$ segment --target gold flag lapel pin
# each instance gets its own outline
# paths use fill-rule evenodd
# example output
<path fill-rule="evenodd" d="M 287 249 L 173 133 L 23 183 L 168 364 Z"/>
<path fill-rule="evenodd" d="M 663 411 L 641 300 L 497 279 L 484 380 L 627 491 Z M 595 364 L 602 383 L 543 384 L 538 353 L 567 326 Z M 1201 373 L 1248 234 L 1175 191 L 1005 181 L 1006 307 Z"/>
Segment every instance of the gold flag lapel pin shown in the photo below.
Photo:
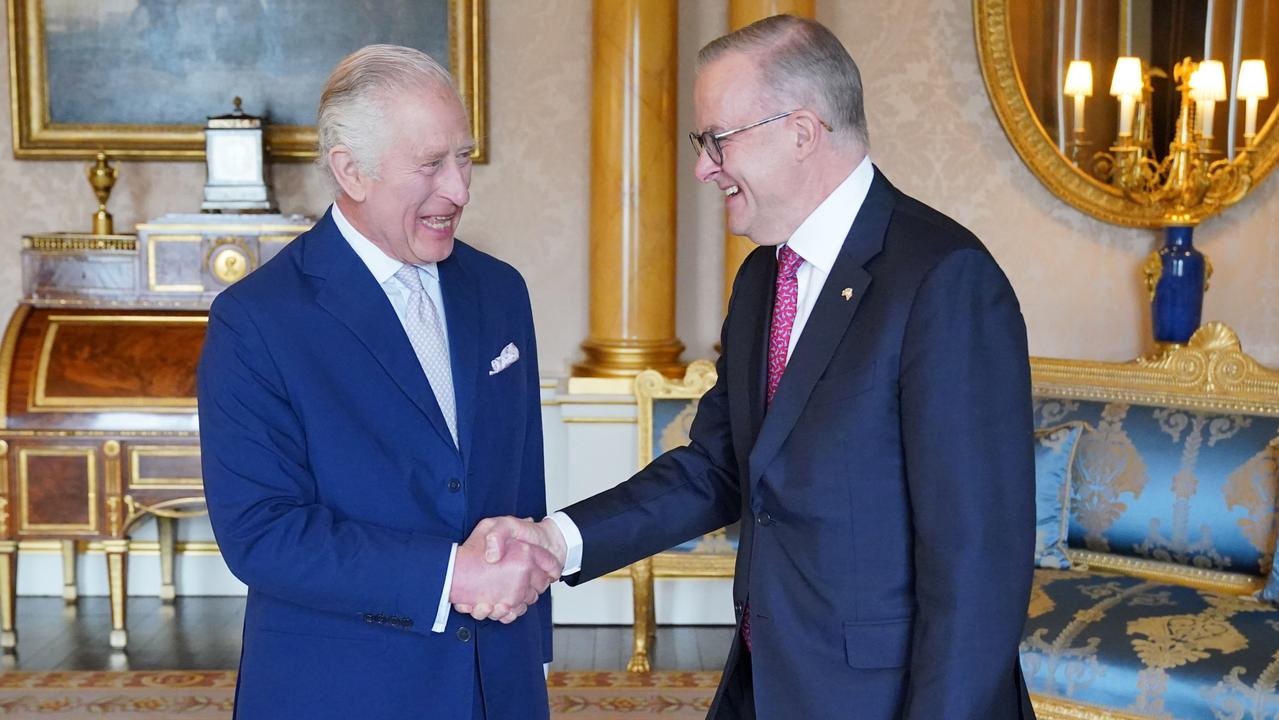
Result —
<path fill-rule="evenodd" d="M 845 301 L 850 301 L 853 295 L 853 289 L 846 286 L 842 291 L 841 295 Z"/>

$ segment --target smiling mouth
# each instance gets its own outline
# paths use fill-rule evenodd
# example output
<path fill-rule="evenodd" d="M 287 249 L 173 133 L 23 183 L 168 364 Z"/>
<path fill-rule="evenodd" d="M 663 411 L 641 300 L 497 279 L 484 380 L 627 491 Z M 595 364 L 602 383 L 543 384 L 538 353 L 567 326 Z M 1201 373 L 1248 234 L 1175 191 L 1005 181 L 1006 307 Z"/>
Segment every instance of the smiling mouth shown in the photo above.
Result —
<path fill-rule="evenodd" d="M 439 230 L 446 229 L 450 227 L 454 218 L 453 214 L 448 215 L 438 215 L 419 218 L 419 222 L 432 229 Z"/>
<path fill-rule="evenodd" d="M 725 197 L 732 197 L 738 194 L 740 191 L 739 187 L 736 184 L 725 189 L 724 192 Z"/>

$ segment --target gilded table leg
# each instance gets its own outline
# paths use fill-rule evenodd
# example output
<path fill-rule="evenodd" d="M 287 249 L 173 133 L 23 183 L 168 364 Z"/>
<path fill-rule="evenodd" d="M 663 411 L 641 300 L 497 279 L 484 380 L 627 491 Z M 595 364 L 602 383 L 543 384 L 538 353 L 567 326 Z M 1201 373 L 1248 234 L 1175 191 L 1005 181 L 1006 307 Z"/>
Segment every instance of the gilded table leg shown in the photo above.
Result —
<path fill-rule="evenodd" d="M 17 541 L 5 540 L 0 542 L 0 648 L 5 652 L 12 652 L 16 649 L 17 637 L 15 625 L 17 561 Z"/>
<path fill-rule="evenodd" d="M 112 649 L 123 650 L 127 645 L 126 612 L 128 539 L 123 540 L 108 540 L 103 543 L 107 558 L 112 628 L 110 635 L 110 645 Z"/>
<path fill-rule="evenodd" d="M 63 577 L 63 594 L 64 602 L 68 604 L 74 604 L 78 599 L 77 580 L 77 561 L 76 542 L 72 540 L 62 540 L 61 544 Z"/>
<path fill-rule="evenodd" d="M 655 621 L 652 564 L 651 557 L 632 564 L 631 569 L 634 609 L 633 654 L 626 669 L 631 672 L 649 672 L 651 668 L 649 657 L 649 650 L 655 636 Z"/>
<path fill-rule="evenodd" d="M 174 580 L 175 534 L 176 520 L 170 518 L 156 517 L 159 542 L 161 584 L 159 594 L 160 599 L 165 603 L 171 603 L 175 600 L 176 592 Z"/>

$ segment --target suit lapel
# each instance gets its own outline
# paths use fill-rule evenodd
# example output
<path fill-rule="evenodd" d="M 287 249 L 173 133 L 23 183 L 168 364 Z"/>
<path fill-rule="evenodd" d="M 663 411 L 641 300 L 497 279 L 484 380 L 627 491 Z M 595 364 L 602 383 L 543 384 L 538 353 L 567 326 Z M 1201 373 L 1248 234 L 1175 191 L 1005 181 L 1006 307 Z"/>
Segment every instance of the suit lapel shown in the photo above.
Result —
<path fill-rule="evenodd" d="M 476 291 L 475 283 L 455 251 L 449 258 L 438 264 L 448 332 L 452 374 L 455 397 L 458 443 L 465 462 L 469 461 L 475 414 L 475 399 L 478 373 L 481 369 L 478 359 L 479 339 L 481 323 L 481 299 Z"/>
<path fill-rule="evenodd" d="M 302 269 L 305 273 L 320 280 L 316 295 L 317 303 L 347 327 L 359 340 L 398 386 L 428 419 L 437 432 L 452 447 L 453 441 L 428 381 L 404 330 L 384 292 L 342 236 L 328 213 L 307 236 Z"/>
<path fill-rule="evenodd" d="M 894 203 L 894 190 L 877 168 L 870 189 L 843 244 L 789 360 L 750 454 L 750 482 L 752 490 L 794 426 L 807 403 L 813 387 L 828 365 L 836 349 L 847 333 L 851 321 L 872 278 L 863 266 L 881 250 Z M 846 289 L 852 290 L 846 299 Z"/>
<path fill-rule="evenodd" d="M 747 259 L 736 286 L 733 311 L 728 317 L 724 351 L 729 358 L 742 358 L 742 362 L 728 362 L 727 388 L 735 448 L 749 448 L 753 446 L 764 417 L 768 319 L 770 315 L 773 298 L 772 284 L 776 269 L 776 259 L 774 254 L 765 249 L 754 251 Z"/>

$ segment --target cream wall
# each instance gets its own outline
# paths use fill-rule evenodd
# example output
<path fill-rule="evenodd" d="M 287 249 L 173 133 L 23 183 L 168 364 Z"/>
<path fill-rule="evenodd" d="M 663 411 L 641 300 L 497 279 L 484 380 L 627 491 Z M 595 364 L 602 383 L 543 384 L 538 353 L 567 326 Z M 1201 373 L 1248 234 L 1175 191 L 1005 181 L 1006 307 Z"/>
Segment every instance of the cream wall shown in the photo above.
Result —
<path fill-rule="evenodd" d="M 1157 244 L 1155 232 L 1117 228 L 1090 219 L 1050 196 L 1015 155 L 988 103 L 975 54 L 970 5 L 962 0 L 906 0 L 894 3 L 818 0 L 818 15 L 848 46 L 864 75 L 874 159 L 897 186 L 959 219 L 984 240 L 1006 270 L 1021 298 L 1034 354 L 1123 360 L 1145 349 L 1150 324 L 1138 274 L 1142 259 Z M 588 209 L 591 2 L 587 0 L 489 0 L 489 88 L 490 164 L 477 167 L 461 237 L 511 262 L 525 274 L 533 297 L 544 375 L 564 373 L 587 329 L 589 224 Z M 1238 330 L 1247 349 L 1269 365 L 1279 365 L 1279 324 L 1266 320 L 1279 310 L 1279 281 L 1273 272 L 1279 226 L 1279 184 L 1271 178 L 1240 205 L 1202 227 L 1196 236 L 1218 272 L 1205 304 L 1205 319 L 1223 320 Z M 0 222 L 0 312 L 7 316 L 20 295 L 18 252 L 23 232 L 87 229 L 93 201 L 81 162 L 16 162 L 7 149 L 0 152 Z M 719 194 L 690 180 L 691 155 L 681 132 L 679 246 L 678 331 L 690 357 L 709 356 L 719 330 L 722 225 Z M 159 214 L 198 208 L 203 180 L 203 166 L 189 163 L 124 163 L 110 207 L 121 230 Z M 282 164 L 274 167 L 276 192 L 284 212 L 320 213 L 327 201 L 311 166 Z M 698 46 L 725 30 L 724 0 L 682 0 L 680 11 L 680 53 L 691 61 Z M 679 127 L 689 127 L 690 61 L 680 69 Z M 3 137 L 11 137 L 8 113 L 0 113 Z"/>

